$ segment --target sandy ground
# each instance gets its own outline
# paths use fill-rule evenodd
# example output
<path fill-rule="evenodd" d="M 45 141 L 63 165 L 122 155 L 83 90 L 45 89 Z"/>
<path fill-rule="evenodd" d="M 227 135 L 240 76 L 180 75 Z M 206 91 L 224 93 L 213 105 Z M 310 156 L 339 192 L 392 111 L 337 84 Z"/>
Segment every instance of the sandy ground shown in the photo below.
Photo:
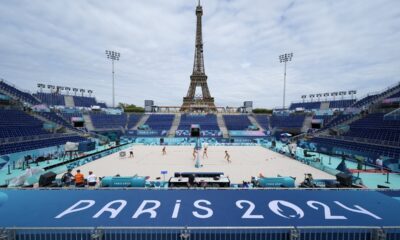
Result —
<path fill-rule="evenodd" d="M 259 146 L 208 146 L 208 158 L 202 158 L 202 152 L 200 150 L 201 168 L 196 168 L 193 158 L 193 147 L 187 146 L 166 146 L 167 155 L 162 155 L 162 146 L 144 146 L 140 145 L 131 148 L 134 153 L 134 158 L 125 157 L 120 159 L 119 152 L 79 167 L 82 173 L 87 176 L 89 170 L 93 171 L 95 175 L 99 177 L 106 176 L 112 176 L 119 174 L 122 176 L 132 176 L 136 174 L 140 176 L 150 176 L 150 180 L 154 180 L 158 177 L 162 177 L 161 171 L 167 170 L 166 181 L 176 172 L 224 172 L 230 179 L 232 183 L 240 183 L 243 181 L 250 181 L 251 176 L 258 176 L 260 172 L 267 177 L 275 177 L 278 175 L 296 177 L 296 184 L 299 184 L 304 178 L 304 173 L 312 173 L 315 178 L 334 179 L 336 177 L 324 172 Z M 224 158 L 226 149 L 229 152 L 232 163 L 228 163 Z M 129 156 L 129 149 L 125 151 Z M 76 169 L 73 169 L 74 174 Z"/>

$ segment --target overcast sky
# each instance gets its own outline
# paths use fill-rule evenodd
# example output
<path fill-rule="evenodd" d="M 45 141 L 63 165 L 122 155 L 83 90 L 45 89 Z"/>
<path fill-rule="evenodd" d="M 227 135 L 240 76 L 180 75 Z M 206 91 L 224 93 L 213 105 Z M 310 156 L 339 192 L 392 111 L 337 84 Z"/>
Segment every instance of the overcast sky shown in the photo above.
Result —
<path fill-rule="evenodd" d="M 253 100 L 256 107 L 276 107 L 282 105 L 284 64 L 279 63 L 278 55 L 293 51 L 294 57 L 287 67 L 287 102 L 299 101 L 302 94 L 327 92 L 357 89 L 360 97 L 369 92 L 381 90 L 400 81 L 400 0 L 307 0 L 300 1 L 268 0 L 202 0 L 203 12 L 203 31 L 205 66 L 210 91 L 218 106 L 240 106 L 244 100 Z M 23 89 L 36 91 L 36 84 L 41 83 L 90 89 L 94 90 L 97 99 L 111 103 L 111 63 L 105 56 L 105 49 L 120 51 L 121 55 L 120 61 L 116 63 L 116 102 L 133 103 L 142 106 L 145 99 L 153 99 L 159 105 L 180 105 L 187 92 L 193 64 L 195 31 L 195 0 L 144 0 L 140 1 L 126 0 L 96 0 L 91 1 L 65 0 L 48 1 L 42 0 L 1 0 L 0 5 L 0 77 Z"/>

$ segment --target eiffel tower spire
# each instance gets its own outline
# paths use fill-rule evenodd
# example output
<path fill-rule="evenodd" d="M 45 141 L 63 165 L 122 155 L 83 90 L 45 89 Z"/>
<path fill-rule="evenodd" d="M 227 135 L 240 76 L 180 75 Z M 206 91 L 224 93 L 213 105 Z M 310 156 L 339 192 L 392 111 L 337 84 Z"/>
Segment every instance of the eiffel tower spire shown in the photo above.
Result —
<path fill-rule="evenodd" d="M 215 111 L 216 109 L 214 102 L 214 98 L 212 98 L 208 88 L 207 77 L 205 73 L 204 62 L 203 50 L 202 29 L 202 20 L 203 10 L 199 0 L 195 11 L 197 19 L 196 28 L 195 51 L 194 58 L 193 71 L 190 77 L 191 81 L 187 95 L 183 99 L 183 104 L 180 111 L 204 110 L 202 111 Z M 202 95 L 201 97 L 195 96 L 196 91 L 196 87 L 201 87 Z"/>
<path fill-rule="evenodd" d="M 202 8 L 200 4 L 200 0 L 199 0 L 199 4 L 196 8 L 197 23 L 196 28 L 195 52 L 194 58 L 193 75 L 198 74 L 205 74 L 204 65 L 203 49 L 202 30 L 202 19 L 203 12 Z"/>

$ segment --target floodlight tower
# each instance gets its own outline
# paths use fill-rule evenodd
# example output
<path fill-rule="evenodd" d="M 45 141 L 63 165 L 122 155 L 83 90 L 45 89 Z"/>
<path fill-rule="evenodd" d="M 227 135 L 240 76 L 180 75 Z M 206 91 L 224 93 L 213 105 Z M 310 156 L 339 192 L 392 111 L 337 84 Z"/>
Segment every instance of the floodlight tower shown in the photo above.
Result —
<path fill-rule="evenodd" d="M 115 82 L 114 73 L 114 61 L 118 61 L 120 57 L 120 53 L 115 51 L 106 50 L 105 52 L 107 56 L 108 59 L 111 59 L 112 63 L 112 105 L 115 109 L 115 95 L 114 80 Z"/>
<path fill-rule="evenodd" d="M 286 63 L 292 59 L 293 55 L 293 53 L 286 53 L 279 56 L 280 63 L 284 63 L 284 81 L 283 98 L 283 109 L 285 109 L 285 104 L 286 88 Z"/>

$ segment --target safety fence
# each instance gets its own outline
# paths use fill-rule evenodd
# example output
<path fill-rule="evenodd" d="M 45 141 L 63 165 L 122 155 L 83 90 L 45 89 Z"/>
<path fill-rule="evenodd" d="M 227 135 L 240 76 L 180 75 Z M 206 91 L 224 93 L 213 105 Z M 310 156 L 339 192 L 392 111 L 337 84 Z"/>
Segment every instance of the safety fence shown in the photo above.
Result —
<path fill-rule="evenodd" d="M 341 227 L 335 226 L 313 227 L 293 227 L 289 226 L 287 227 L 150 227 L 144 228 L 126 227 L 66 228 L 4 228 L 0 230 L 0 240 L 29 240 L 34 239 L 47 240 L 134 240 L 149 240 L 153 239 L 160 240 L 223 240 L 257 240 L 262 239 L 281 240 L 307 240 L 311 239 L 316 240 L 395 240 L 400 239 L 400 226 L 390 227 L 349 226 Z"/>

